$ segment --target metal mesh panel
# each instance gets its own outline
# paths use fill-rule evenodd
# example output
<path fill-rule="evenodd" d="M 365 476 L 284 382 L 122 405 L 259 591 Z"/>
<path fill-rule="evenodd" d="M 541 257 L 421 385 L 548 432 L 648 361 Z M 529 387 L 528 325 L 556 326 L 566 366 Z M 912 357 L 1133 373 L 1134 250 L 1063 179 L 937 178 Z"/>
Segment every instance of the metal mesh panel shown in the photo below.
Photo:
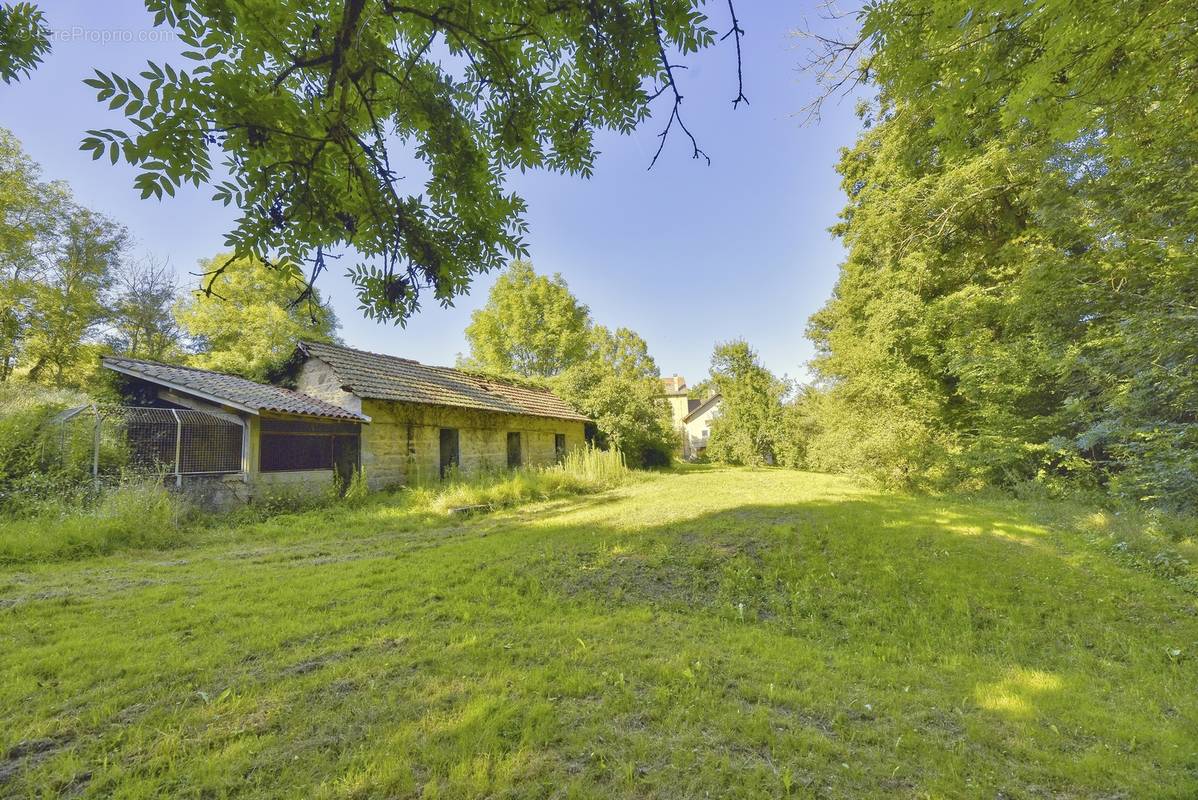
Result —
<path fill-rule="evenodd" d="M 180 452 L 182 474 L 238 472 L 242 469 L 242 427 L 238 424 L 214 415 L 192 410 L 179 410 L 182 436 Z"/>
<path fill-rule="evenodd" d="M 122 406 L 94 406 L 82 413 L 75 413 L 61 421 L 62 430 L 59 439 L 62 459 L 80 460 L 84 456 L 90 460 L 93 473 L 100 477 L 128 472 L 185 475 L 234 473 L 242 470 L 243 427 L 234 417 L 195 410 Z"/>

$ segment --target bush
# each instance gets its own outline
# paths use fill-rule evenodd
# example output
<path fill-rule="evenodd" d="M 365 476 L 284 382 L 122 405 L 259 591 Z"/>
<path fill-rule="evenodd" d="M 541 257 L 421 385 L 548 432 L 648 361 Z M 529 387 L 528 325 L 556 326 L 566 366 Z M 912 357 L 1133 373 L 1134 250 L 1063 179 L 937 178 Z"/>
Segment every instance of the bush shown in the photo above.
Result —
<path fill-rule="evenodd" d="M 86 477 L 90 466 L 85 454 L 90 452 L 90 439 L 86 448 L 65 447 L 59 436 L 74 433 L 55 424 L 54 417 L 64 409 L 87 404 L 91 399 L 75 391 L 47 389 L 29 384 L 0 383 L 0 512 L 20 516 L 36 516 L 46 512 L 60 511 L 64 505 L 81 505 L 95 496 Z"/>

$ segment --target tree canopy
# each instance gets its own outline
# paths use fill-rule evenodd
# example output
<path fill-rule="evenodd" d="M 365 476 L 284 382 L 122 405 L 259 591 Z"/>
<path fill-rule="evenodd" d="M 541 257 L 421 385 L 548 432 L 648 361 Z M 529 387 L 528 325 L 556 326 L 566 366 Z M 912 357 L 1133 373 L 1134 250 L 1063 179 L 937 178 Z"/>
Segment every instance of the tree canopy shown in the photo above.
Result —
<path fill-rule="evenodd" d="M 496 280 L 485 307 L 475 312 L 466 333 L 471 352 L 463 365 L 501 375 L 518 375 L 545 381 L 564 399 L 595 422 L 595 438 L 601 446 L 619 448 L 633 466 L 667 464 L 674 449 L 675 437 L 659 382 L 660 373 L 644 339 L 628 328 L 609 329 L 592 323 L 588 308 L 576 299 L 561 276 L 539 276 L 528 261 L 516 261 Z"/>
<path fill-rule="evenodd" d="M 104 329 L 111 316 L 111 304 L 122 293 L 113 285 L 126 257 L 129 236 L 120 224 L 78 204 L 64 182 L 44 183 L 39 168 L 28 158 L 10 132 L 0 128 L 0 383 L 19 372 L 25 377 L 62 386 L 86 383 L 98 364 Z"/>
<path fill-rule="evenodd" d="M 168 264 L 148 257 L 138 261 L 132 261 L 125 263 L 115 276 L 117 294 L 111 306 L 107 342 L 114 352 L 134 358 L 168 362 L 182 360 L 182 334 L 173 313 L 178 296 L 178 288 L 175 276 Z"/>
<path fill-rule="evenodd" d="M 11 83 L 23 77 L 27 77 L 50 50 L 50 33 L 41 10 L 30 2 L 0 3 L 0 81 Z"/>
<path fill-rule="evenodd" d="M 567 367 L 553 382 L 553 386 L 560 395 L 595 422 L 597 440 L 601 446 L 618 448 L 633 467 L 668 465 L 677 446 L 668 407 L 662 396 L 659 370 L 644 339 L 628 328 L 618 328 L 614 332 L 599 324 L 589 330 L 589 346 L 584 357 Z"/>
<path fill-rule="evenodd" d="M 470 324 L 465 331 L 470 350 L 468 363 L 477 368 L 495 373 L 547 378 L 555 376 L 571 365 L 585 358 L 591 343 L 589 310 L 574 297 L 559 273 L 551 277 L 537 274 L 530 262 L 516 260 L 500 275 L 490 292 L 485 306 L 472 314 Z"/>
<path fill-rule="evenodd" d="M 870 471 L 888 482 L 921 485 L 1033 482 L 1102 483 L 1120 495 L 1167 505 L 1198 505 L 1198 361 L 1198 251 L 1198 88 L 1192 2 L 1117 2 L 1084 7 L 1068 0 L 992 3 L 984 11 L 963 0 L 878 0 L 861 11 L 859 37 L 821 42 L 826 79 L 877 91 L 861 112 L 866 129 L 838 165 L 849 201 L 835 230 L 849 250 L 834 295 L 809 326 L 819 351 L 814 367 L 825 391 L 810 454 L 814 465 Z"/>
<path fill-rule="evenodd" d="M 756 465 L 777 463 L 785 435 L 783 420 L 783 403 L 789 391 L 789 385 L 763 366 L 756 352 L 743 339 L 716 344 L 712 357 L 708 387 L 711 393 L 721 395 L 720 411 L 712 422 L 706 455 L 715 460 L 736 464 Z"/>
<path fill-rule="evenodd" d="M 125 125 L 89 131 L 81 146 L 95 157 L 126 162 L 140 169 L 134 184 L 144 198 L 172 195 L 185 184 L 214 186 L 214 199 L 242 212 L 226 239 L 232 258 L 212 265 L 209 279 L 250 257 L 304 266 L 309 286 L 327 268 L 326 257 L 352 250 L 360 260 L 349 269 L 365 316 L 402 322 L 416 311 L 425 291 L 445 306 L 467 289 L 474 275 L 526 255 L 524 201 L 504 188 L 509 170 L 540 168 L 589 177 L 594 168 L 596 131 L 630 132 L 649 117 L 655 101 L 666 111 L 654 163 L 672 134 L 683 139 L 692 157 L 709 161 L 683 118 L 680 58 L 729 38 L 735 49 L 735 82 L 728 85 L 734 107 L 745 100 L 740 63 L 742 30 L 729 0 L 727 20 L 716 28 L 703 12 L 704 0 L 597 0 L 587 3 L 495 0 L 401 3 L 390 0 L 207 0 L 145 0 L 155 24 L 169 28 L 186 49 L 191 66 L 151 63 L 136 76 L 97 71 L 86 82 L 97 90 L 97 100 L 124 114 Z M 7 9 L 0 41 L 0 77 L 26 74 L 46 52 L 47 37 L 11 35 L 42 30 L 37 8 L 24 3 Z M 411 158 L 420 162 L 418 178 L 405 179 Z"/>

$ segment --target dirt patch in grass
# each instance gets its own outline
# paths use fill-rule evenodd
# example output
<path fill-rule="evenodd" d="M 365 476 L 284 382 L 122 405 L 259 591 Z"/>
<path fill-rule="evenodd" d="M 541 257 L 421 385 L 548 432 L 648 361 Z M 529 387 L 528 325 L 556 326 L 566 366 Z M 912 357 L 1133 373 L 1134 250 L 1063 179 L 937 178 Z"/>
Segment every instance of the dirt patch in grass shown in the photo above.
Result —
<path fill-rule="evenodd" d="M 51 756 L 71 742 L 72 735 L 61 735 L 56 737 L 50 737 L 22 740 L 11 746 L 0 760 L 0 787 L 14 778 L 23 770 L 31 768 Z"/>

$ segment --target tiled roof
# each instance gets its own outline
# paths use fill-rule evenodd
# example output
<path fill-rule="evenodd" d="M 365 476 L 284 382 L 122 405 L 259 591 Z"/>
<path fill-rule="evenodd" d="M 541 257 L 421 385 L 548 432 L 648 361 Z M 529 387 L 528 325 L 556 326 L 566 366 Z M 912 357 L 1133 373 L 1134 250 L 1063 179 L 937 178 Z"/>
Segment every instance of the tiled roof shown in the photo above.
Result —
<path fill-rule="evenodd" d="M 303 342 L 300 346 L 301 351 L 326 363 L 343 383 L 346 389 L 363 398 L 465 408 L 502 413 L 581 421 L 588 419 L 548 390 L 518 385 L 489 378 L 453 368 L 424 365 L 412 360 L 357 350 L 337 345 Z"/>
<path fill-rule="evenodd" d="M 688 423 L 693 419 L 699 416 L 716 403 L 722 400 L 722 395 L 717 393 L 704 400 L 697 406 L 690 407 L 689 413 L 684 417 L 683 422 Z"/>
<path fill-rule="evenodd" d="M 105 357 L 102 362 L 105 367 L 149 382 L 173 388 L 181 392 L 258 412 L 265 411 L 345 420 L 370 421 L 366 417 L 313 397 L 284 388 L 256 383 L 247 379 L 200 369 L 163 364 L 155 362 L 116 357 Z"/>

